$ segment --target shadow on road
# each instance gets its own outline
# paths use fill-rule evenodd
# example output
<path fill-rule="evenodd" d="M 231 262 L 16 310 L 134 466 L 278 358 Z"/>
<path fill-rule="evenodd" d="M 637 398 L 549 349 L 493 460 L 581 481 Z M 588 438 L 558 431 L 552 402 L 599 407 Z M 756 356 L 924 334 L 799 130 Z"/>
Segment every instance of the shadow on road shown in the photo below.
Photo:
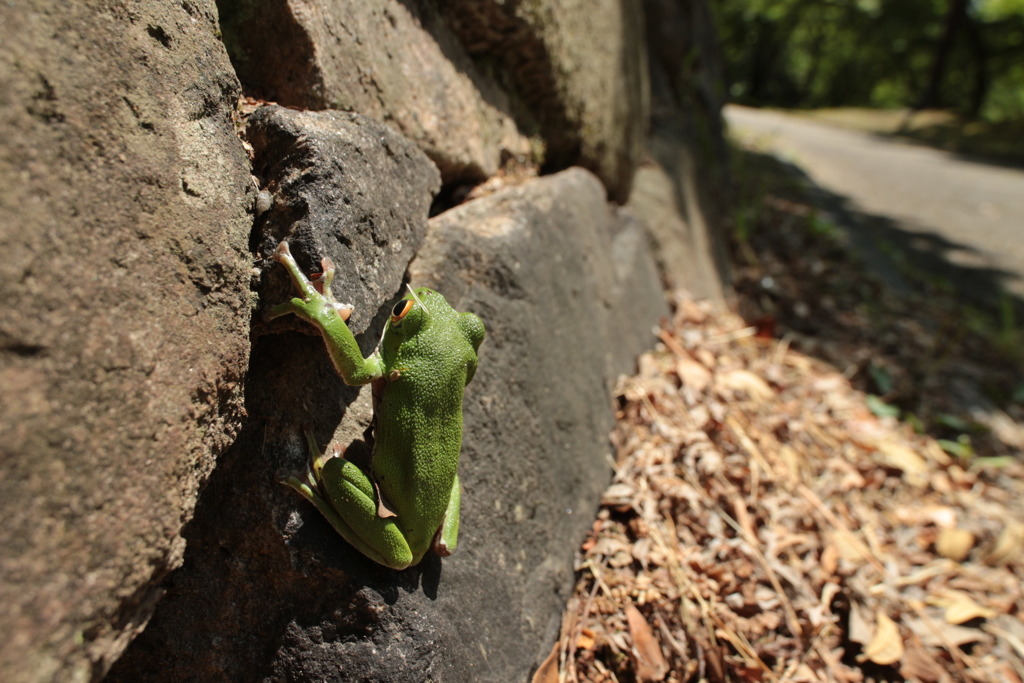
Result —
<path fill-rule="evenodd" d="M 1024 170 L 1024 149 L 1018 139 L 1024 132 L 1017 123 L 1011 130 L 1009 126 L 995 127 L 992 133 L 978 140 L 963 136 L 957 129 L 937 126 L 889 132 L 875 132 L 875 136 L 884 141 L 899 141 L 943 151 L 960 160 L 972 163 L 1020 170 Z"/>
<path fill-rule="evenodd" d="M 1013 272 L 991 267 L 981 253 L 972 246 L 952 241 L 923 225 L 866 212 L 855 207 L 849 198 L 822 188 L 814 183 L 798 166 L 769 156 L 804 193 L 808 201 L 821 212 L 824 219 L 830 221 L 844 232 L 851 246 L 860 255 L 866 269 L 892 287 L 905 294 L 924 293 L 935 288 L 955 295 L 959 299 L 992 315 L 1002 316 L 1005 306 L 1012 303 L 1018 320 L 1024 322 L 1024 300 L 1009 293 L 1008 284 L 1020 277 Z"/>
<path fill-rule="evenodd" d="M 845 373 L 858 388 L 880 397 L 879 407 L 940 438 L 963 443 L 966 454 L 1019 454 L 1024 446 L 1024 432 L 1015 424 L 1024 424 L 1024 379 L 1019 321 L 1024 322 L 1024 301 L 1005 290 L 1011 274 L 988 267 L 970 247 L 952 242 L 932 232 L 857 210 L 847 198 L 817 187 L 799 168 L 769 155 L 737 150 L 735 169 L 742 207 L 734 216 L 736 283 L 741 314 L 764 334 L 790 339 L 796 348 L 827 361 Z"/>

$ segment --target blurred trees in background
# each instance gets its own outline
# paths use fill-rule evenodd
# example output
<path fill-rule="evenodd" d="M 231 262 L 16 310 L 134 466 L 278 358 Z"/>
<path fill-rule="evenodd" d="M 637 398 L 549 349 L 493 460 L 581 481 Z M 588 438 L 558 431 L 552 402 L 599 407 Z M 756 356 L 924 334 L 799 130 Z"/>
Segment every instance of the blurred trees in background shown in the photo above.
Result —
<path fill-rule="evenodd" d="M 994 121 L 1024 120 L 1024 0 L 713 0 L 712 5 L 718 27 L 732 100 L 740 103 L 794 108 L 846 106 L 948 108 L 966 116 Z"/>

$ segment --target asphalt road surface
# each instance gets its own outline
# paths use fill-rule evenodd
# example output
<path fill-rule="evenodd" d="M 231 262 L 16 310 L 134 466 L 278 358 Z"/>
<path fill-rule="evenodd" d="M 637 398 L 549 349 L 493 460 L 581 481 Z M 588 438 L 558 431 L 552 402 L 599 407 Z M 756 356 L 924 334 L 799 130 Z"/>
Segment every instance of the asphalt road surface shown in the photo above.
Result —
<path fill-rule="evenodd" d="M 905 257 L 914 267 L 945 279 L 963 295 L 983 305 L 997 307 L 1001 291 L 1008 291 L 1020 304 L 1024 299 L 1024 170 L 980 161 L 874 134 L 843 129 L 792 115 L 729 105 L 724 114 L 734 136 L 799 167 L 822 192 L 836 221 L 849 233 L 853 246 L 862 252 L 869 266 L 892 284 L 905 286 L 896 262 Z"/>

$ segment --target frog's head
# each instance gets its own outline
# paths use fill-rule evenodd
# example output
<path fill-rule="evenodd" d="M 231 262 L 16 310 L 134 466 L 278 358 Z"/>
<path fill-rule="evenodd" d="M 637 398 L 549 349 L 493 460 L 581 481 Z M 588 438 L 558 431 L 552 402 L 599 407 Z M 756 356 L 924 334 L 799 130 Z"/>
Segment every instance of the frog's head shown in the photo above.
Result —
<path fill-rule="evenodd" d="M 458 313 L 452 309 L 443 295 L 427 287 L 421 287 L 414 289 L 410 287 L 409 292 L 404 298 L 396 303 L 385 326 L 381 347 L 386 357 L 397 352 L 398 348 L 419 337 L 425 351 L 429 352 L 432 347 L 463 343 L 456 338 L 470 342 L 475 353 L 485 334 L 483 324 L 478 317 L 470 313 Z"/>
<path fill-rule="evenodd" d="M 414 289 L 410 288 L 409 293 L 402 299 L 395 304 L 385 328 L 383 338 L 383 346 L 396 348 L 404 342 L 413 338 L 433 319 L 439 315 L 443 316 L 447 304 L 442 295 L 431 289 L 424 287 Z"/>

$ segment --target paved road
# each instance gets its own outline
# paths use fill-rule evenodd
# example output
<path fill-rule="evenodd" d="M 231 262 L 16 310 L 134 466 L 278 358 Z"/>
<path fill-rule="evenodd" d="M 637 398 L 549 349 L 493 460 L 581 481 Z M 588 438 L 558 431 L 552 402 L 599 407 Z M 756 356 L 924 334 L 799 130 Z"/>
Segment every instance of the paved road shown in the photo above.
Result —
<path fill-rule="evenodd" d="M 965 159 L 952 154 L 867 133 L 852 131 L 781 113 L 730 106 L 724 112 L 731 130 L 740 140 L 753 143 L 798 166 L 817 185 L 835 197 L 852 219 L 851 240 L 873 262 L 892 245 L 909 254 L 913 262 L 950 279 L 961 292 L 983 303 L 998 297 L 992 287 L 1000 284 L 1020 299 L 1024 299 L 1024 171 Z"/>

